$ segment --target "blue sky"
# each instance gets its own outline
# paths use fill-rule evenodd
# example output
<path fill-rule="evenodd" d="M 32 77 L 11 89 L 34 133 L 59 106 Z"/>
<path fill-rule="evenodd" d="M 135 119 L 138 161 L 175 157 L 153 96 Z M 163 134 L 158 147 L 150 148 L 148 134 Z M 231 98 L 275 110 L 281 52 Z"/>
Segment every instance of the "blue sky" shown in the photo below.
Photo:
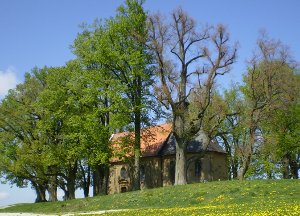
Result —
<path fill-rule="evenodd" d="M 114 15 L 118 5 L 122 4 L 123 0 L 5 0 L 0 0 L 0 99 L 3 98 L 9 88 L 14 88 L 17 83 L 23 80 L 24 73 L 30 71 L 33 67 L 54 66 L 62 66 L 69 60 L 74 58 L 69 48 L 80 31 L 79 24 L 84 23 L 91 24 L 95 18 L 107 18 Z M 240 45 L 237 63 L 233 66 L 232 71 L 220 80 L 220 87 L 226 87 L 231 82 L 240 82 L 242 75 L 246 69 L 246 60 L 251 57 L 258 35 L 259 30 L 264 29 L 268 32 L 269 36 L 280 40 L 291 48 L 291 52 L 298 62 L 300 58 L 300 30 L 299 26 L 300 16 L 299 10 L 300 6 L 300 0 L 229 0 L 225 1 L 219 0 L 148 0 L 145 5 L 146 10 L 153 12 L 159 11 L 167 16 L 175 7 L 180 6 L 200 24 L 216 24 L 221 23 L 227 26 L 233 41 L 238 41 Z M 34 192 L 29 189 L 18 189 L 1 183 L 0 188 L 0 206 L 12 203 L 23 202 L 33 202 L 35 198 Z"/>

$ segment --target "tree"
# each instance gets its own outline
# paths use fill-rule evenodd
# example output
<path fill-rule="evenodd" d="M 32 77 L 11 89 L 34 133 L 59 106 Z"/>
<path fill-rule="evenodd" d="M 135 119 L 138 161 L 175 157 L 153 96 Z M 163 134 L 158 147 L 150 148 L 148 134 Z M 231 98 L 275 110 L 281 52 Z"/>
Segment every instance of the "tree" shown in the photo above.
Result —
<path fill-rule="evenodd" d="M 41 139 L 44 140 L 44 147 L 45 151 L 43 153 L 45 160 L 46 158 L 47 175 L 52 176 L 57 182 L 59 187 L 65 191 L 65 199 L 75 199 L 75 182 L 79 155 L 82 151 L 79 144 L 78 132 L 78 128 L 76 128 L 74 119 L 78 117 L 75 103 L 69 103 L 70 95 L 72 92 L 68 91 L 68 84 L 72 76 L 72 71 L 66 67 L 62 67 L 60 68 L 48 68 L 48 73 L 46 77 L 46 83 L 45 87 L 39 96 L 36 106 L 40 116 L 44 117 L 38 121 L 38 130 L 41 135 Z"/>
<path fill-rule="evenodd" d="M 34 105 L 40 93 L 44 87 L 45 68 L 40 70 L 36 68 L 32 70 L 32 73 L 26 73 L 24 83 L 17 86 L 15 90 L 11 90 L 9 93 L 0 104 L 0 147 L 1 155 L 0 160 L 1 165 L 0 169 L 6 179 L 20 187 L 26 186 L 29 181 L 35 190 L 37 195 L 36 202 L 42 202 L 46 201 L 46 190 L 49 182 L 47 177 L 45 174 L 44 159 L 41 153 L 42 149 L 39 133 L 37 133 L 37 123 L 40 118 Z"/>
<path fill-rule="evenodd" d="M 43 118 L 38 122 L 38 130 L 44 140 L 44 146 L 45 150 L 44 155 L 47 161 L 47 174 L 57 180 L 57 184 L 65 193 L 65 199 L 74 199 L 76 186 L 82 186 L 88 197 L 90 181 L 89 172 L 90 168 L 83 169 L 85 165 L 90 166 L 94 163 L 106 164 L 108 160 L 110 152 L 108 145 L 109 135 L 107 127 L 102 124 L 101 120 L 107 111 L 105 106 L 102 111 L 98 105 L 103 97 L 103 93 L 98 91 L 101 86 L 94 82 L 95 77 L 91 77 L 85 73 L 77 61 L 70 61 L 65 67 L 53 68 L 49 68 L 46 80 L 46 86 L 40 94 L 36 107 L 40 114 Z M 88 173 L 81 173 L 84 169 Z M 77 177 L 82 177 L 79 181 Z"/>
<path fill-rule="evenodd" d="M 240 168 L 238 174 L 238 179 L 243 179 L 250 165 L 252 157 L 255 151 L 259 149 L 263 140 L 260 139 L 263 138 L 262 123 L 271 117 L 271 113 L 277 109 L 281 99 L 284 95 L 284 83 L 286 83 L 292 72 L 291 68 L 293 68 L 292 62 L 287 48 L 279 41 L 267 38 L 265 34 L 257 41 L 258 47 L 258 53 L 251 59 L 248 72 L 244 77 L 244 85 L 241 89 L 243 94 L 244 94 L 246 106 L 246 125 L 248 136 L 245 144 L 241 150 L 243 156 L 241 160 Z"/>
<path fill-rule="evenodd" d="M 299 131 L 300 121 L 300 107 L 299 102 L 300 96 L 299 94 L 300 78 L 293 68 L 286 68 L 284 75 L 284 79 L 282 79 L 280 84 L 281 94 L 277 101 L 274 109 L 269 109 L 266 120 L 262 123 L 262 128 L 264 132 L 264 144 L 262 148 L 263 153 L 268 156 L 268 159 L 272 161 L 273 165 L 269 171 L 270 174 L 275 173 L 274 167 L 281 164 L 281 170 L 283 178 L 292 178 L 296 179 L 299 178 L 298 172 L 300 167 L 300 157 L 299 159 L 300 149 Z"/>
<path fill-rule="evenodd" d="M 160 100 L 167 108 L 171 108 L 173 116 L 173 132 L 176 139 L 176 166 L 175 185 L 186 184 L 186 154 L 185 152 L 187 141 L 193 137 L 203 126 L 203 120 L 207 110 L 211 102 L 211 95 L 217 76 L 227 73 L 234 62 L 236 57 L 236 45 L 232 47 L 229 44 L 229 35 L 224 26 L 220 25 L 214 28 L 207 27 L 198 32 L 195 21 L 180 8 L 171 13 L 171 23 L 166 23 L 160 15 L 154 15 L 149 18 L 149 31 L 151 44 L 150 47 L 154 53 L 157 68 L 156 74 L 160 83 L 155 87 Z M 191 119 L 189 116 L 189 104 L 188 97 L 194 90 L 199 104 L 196 117 Z"/>
<path fill-rule="evenodd" d="M 151 57 L 148 52 L 146 44 L 148 39 L 146 21 L 146 14 L 142 8 L 143 1 L 133 0 L 127 0 L 125 5 L 118 8 L 116 17 L 106 20 L 104 25 L 97 25 L 93 31 L 85 30 L 75 42 L 74 51 L 79 57 L 87 68 L 102 69 L 106 73 L 102 75 L 108 81 L 107 89 L 112 89 L 111 82 L 114 86 L 114 93 L 123 97 L 123 103 L 119 104 L 119 108 L 132 119 L 127 123 L 133 125 L 135 135 L 134 148 L 134 166 L 133 183 L 136 190 L 140 188 L 139 169 L 140 151 L 141 127 L 147 116 L 146 113 L 152 103 L 149 98 L 149 89 L 152 83 L 150 62 L 151 64 Z M 107 98 L 110 104 L 116 103 L 113 99 Z"/>
<path fill-rule="evenodd" d="M 98 139 L 103 142 L 101 146 L 105 149 L 110 149 L 109 142 L 110 134 L 126 125 L 129 121 L 128 113 L 126 112 L 124 107 L 128 107 L 127 102 L 123 97 L 122 93 L 124 88 L 117 79 L 113 79 L 113 75 L 109 69 L 105 67 L 105 63 L 111 60 L 104 57 L 103 53 L 107 46 L 108 42 L 108 36 L 106 28 L 98 23 L 91 29 L 86 28 L 81 34 L 80 33 L 74 42 L 73 51 L 77 56 L 81 69 L 80 75 L 77 76 L 78 82 L 76 91 L 82 92 L 85 97 L 79 97 L 83 106 L 89 107 L 92 110 L 88 117 L 94 119 L 89 124 L 90 130 L 86 130 L 87 133 L 93 132 L 90 134 L 95 138 L 100 133 L 96 133 L 92 125 L 96 124 L 104 130 L 107 135 L 101 133 L 102 138 Z M 96 158 L 97 152 L 92 152 L 88 157 L 87 163 L 91 166 L 93 182 L 93 192 L 94 196 L 103 193 L 107 193 L 108 175 L 108 156 L 105 162 L 97 157 Z M 89 143 L 97 143 L 97 139 L 91 139 Z M 89 149 L 95 149 L 88 146 Z"/>
<path fill-rule="evenodd" d="M 247 132 L 245 122 L 245 107 L 246 109 L 245 101 L 238 85 L 234 85 L 228 90 L 224 92 L 223 100 L 226 105 L 223 110 L 224 114 L 224 118 L 217 130 L 216 137 L 218 141 L 225 149 L 227 153 L 228 157 L 228 165 L 229 163 L 228 169 L 229 179 L 236 179 L 240 163 L 240 159 L 242 158 L 241 150 L 245 144 L 245 141 L 247 136 Z"/>

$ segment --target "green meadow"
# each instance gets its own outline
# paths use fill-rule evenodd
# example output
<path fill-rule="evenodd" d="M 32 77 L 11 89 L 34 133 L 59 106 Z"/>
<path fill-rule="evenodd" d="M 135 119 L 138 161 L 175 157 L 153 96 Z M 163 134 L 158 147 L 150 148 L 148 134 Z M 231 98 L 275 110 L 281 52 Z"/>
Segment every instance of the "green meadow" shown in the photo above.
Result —
<path fill-rule="evenodd" d="M 300 180 L 245 180 L 243 181 L 222 181 L 192 184 L 181 186 L 174 186 L 123 193 L 65 201 L 30 204 L 21 204 L 5 209 L 0 210 L 0 212 L 24 212 L 51 214 L 58 214 L 75 213 L 73 214 L 85 213 L 103 210 L 122 209 L 122 211 L 110 213 L 107 215 L 299 215 L 300 209 Z M 93 216 L 98 214 L 89 214 Z"/>

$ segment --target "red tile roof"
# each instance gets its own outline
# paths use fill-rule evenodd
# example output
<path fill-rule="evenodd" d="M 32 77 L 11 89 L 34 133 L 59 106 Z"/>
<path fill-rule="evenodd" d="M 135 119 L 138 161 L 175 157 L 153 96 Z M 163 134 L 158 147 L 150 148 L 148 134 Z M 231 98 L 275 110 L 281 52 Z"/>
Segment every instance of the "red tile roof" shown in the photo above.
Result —
<path fill-rule="evenodd" d="M 172 124 L 168 123 L 143 129 L 142 128 L 141 141 L 141 157 L 153 156 L 157 156 L 162 148 L 161 154 L 166 155 L 175 154 L 175 141 L 174 137 L 168 140 L 170 134 L 172 130 Z M 134 148 L 134 132 L 121 132 L 113 135 L 111 149 L 112 147 L 113 158 L 110 162 L 116 162 L 133 156 Z M 194 152 L 209 151 L 223 153 L 227 154 L 216 142 L 212 140 L 204 150 L 202 141 L 203 139 L 203 131 L 201 134 L 200 131 L 196 138 L 190 141 L 187 146 L 187 152 Z M 162 150 L 164 143 L 166 143 L 166 148 Z"/>
<path fill-rule="evenodd" d="M 167 139 L 171 132 L 172 128 L 172 124 L 167 123 L 165 124 L 159 125 L 147 128 L 142 129 L 141 140 L 141 154 L 143 157 L 148 156 L 153 156 L 157 155 L 160 149 L 162 148 L 163 144 Z M 120 157 L 122 157 L 125 153 L 126 157 L 133 156 L 134 136 L 134 132 L 124 132 L 118 133 L 113 135 L 112 141 L 112 145 L 114 157 L 113 162 L 118 161 Z"/>

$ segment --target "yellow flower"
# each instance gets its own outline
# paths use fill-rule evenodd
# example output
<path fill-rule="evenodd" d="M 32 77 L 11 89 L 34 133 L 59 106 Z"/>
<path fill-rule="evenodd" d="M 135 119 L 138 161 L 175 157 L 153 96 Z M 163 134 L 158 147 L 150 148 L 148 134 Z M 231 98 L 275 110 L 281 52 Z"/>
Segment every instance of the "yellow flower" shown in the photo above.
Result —
<path fill-rule="evenodd" d="M 197 201 L 201 201 L 200 202 L 205 200 L 205 198 L 201 196 L 197 198 Z"/>

